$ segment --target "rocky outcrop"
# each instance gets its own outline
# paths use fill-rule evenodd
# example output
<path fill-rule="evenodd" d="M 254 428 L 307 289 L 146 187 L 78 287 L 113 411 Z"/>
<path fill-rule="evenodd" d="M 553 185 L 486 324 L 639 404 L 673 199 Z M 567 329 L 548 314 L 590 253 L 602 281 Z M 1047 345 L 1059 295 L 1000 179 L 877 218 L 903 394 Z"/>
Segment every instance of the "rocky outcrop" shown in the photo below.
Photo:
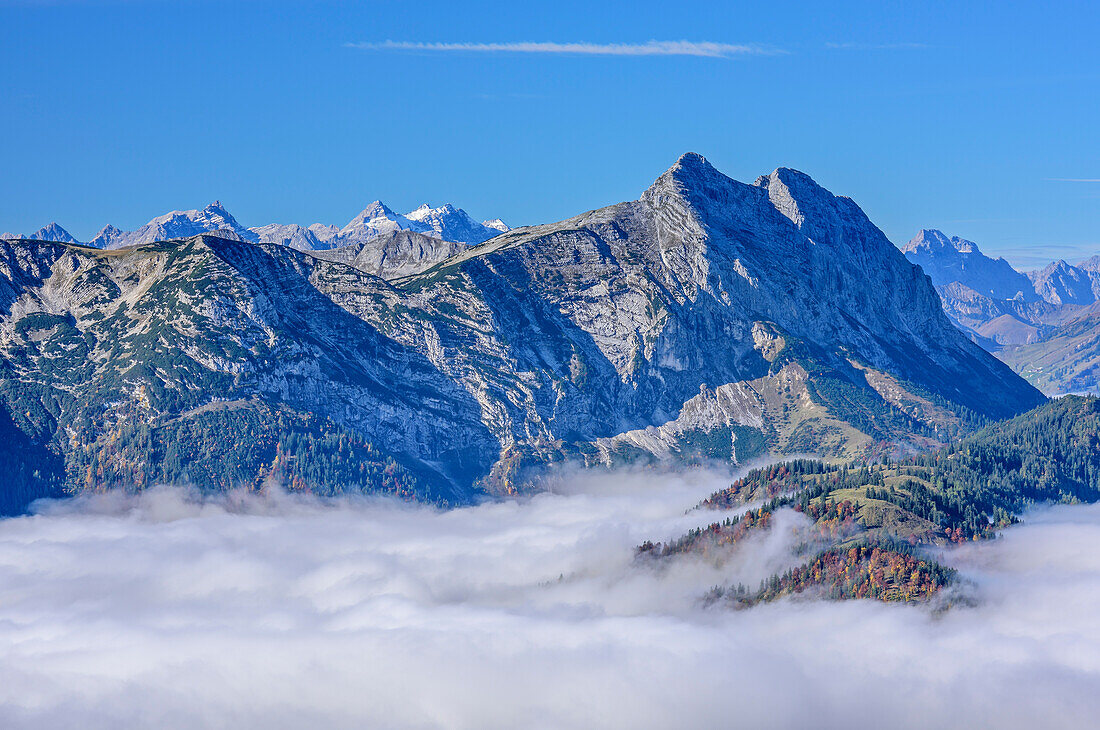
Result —
<path fill-rule="evenodd" d="M 326 260 L 344 263 L 370 274 L 389 280 L 420 273 L 466 249 L 466 244 L 448 241 L 412 231 L 397 229 L 358 243 L 348 244 L 326 251 L 317 251 L 315 255 Z"/>

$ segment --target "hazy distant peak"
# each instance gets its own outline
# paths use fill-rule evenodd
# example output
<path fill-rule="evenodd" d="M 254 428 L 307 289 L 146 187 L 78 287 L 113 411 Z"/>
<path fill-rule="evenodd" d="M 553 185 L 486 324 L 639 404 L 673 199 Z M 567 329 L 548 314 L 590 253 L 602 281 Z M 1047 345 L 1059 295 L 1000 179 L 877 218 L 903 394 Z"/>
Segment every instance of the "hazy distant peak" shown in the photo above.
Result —
<path fill-rule="evenodd" d="M 27 238 L 36 240 L 60 242 L 65 243 L 80 243 L 67 231 L 55 222 L 51 222 L 34 233 L 27 236 Z"/>
<path fill-rule="evenodd" d="M 956 236 L 949 237 L 941 231 L 936 229 L 923 229 L 901 249 L 905 253 L 917 252 L 923 250 L 939 253 L 944 252 L 955 252 L 965 254 L 972 254 L 983 255 L 976 243 Z"/>

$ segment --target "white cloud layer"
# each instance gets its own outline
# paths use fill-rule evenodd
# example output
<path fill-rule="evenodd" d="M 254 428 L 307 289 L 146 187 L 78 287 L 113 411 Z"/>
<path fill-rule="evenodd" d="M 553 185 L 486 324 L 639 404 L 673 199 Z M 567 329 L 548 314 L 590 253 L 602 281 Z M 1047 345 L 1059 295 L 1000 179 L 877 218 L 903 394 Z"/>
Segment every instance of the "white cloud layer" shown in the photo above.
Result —
<path fill-rule="evenodd" d="M 687 41 L 661 41 L 653 40 L 640 44 L 620 43 L 603 44 L 582 42 L 525 42 L 469 43 L 412 42 L 387 40 L 383 42 L 364 42 L 346 43 L 346 47 L 364 50 L 385 51 L 474 52 L 487 53 L 523 53 L 620 56 L 687 56 L 725 58 L 742 55 L 773 55 L 783 52 L 756 45 Z"/>
<path fill-rule="evenodd" d="M 0 726 L 7 728 L 383 727 L 528 728 L 595 727 L 1088 727 L 1100 710 L 1100 507 L 1055 508 L 1037 514 L 1002 540 L 954 552 L 954 559 L 974 582 L 979 604 L 937 616 L 922 608 L 869 603 L 785 602 L 738 612 L 702 608 L 696 598 L 716 582 L 743 581 L 748 585 L 787 563 L 793 512 L 773 535 L 749 545 L 724 566 L 683 560 L 662 571 L 633 562 L 633 546 L 647 538 L 668 539 L 701 522 L 684 511 L 729 477 L 705 473 L 678 476 L 647 473 L 568 479 L 560 493 L 445 512 L 373 500 L 312 501 L 280 495 L 199 500 L 179 490 L 157 490 L 139 497 L 111 495 L 51 504 L 39 515 L 0 521 Z"/>

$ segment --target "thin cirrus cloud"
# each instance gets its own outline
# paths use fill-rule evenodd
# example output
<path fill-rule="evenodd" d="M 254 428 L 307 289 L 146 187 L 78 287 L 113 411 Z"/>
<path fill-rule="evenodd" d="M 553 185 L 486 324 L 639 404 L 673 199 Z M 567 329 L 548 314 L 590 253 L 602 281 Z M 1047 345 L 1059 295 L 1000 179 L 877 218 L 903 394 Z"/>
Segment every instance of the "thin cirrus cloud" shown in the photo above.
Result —
<path fill-rule="evenodd" d="M 1083 183 L 1100 183 L 1100 178 L 1044 178 L 1045 181 L 1060 182 Z"/>
<path fill-rule="evenodd" d="M 510 53 L 609 56 L 685 56 L 713 58 L 728 58 L 747 55 L 778 55 L 785 51 L 752 44 L 738 44 L 681 40 L 677 41 L 661 41 L 653 40 L 643 43 L 611 43 L 603 44 L 583 42 L 533 42 L 459 43 L 399 41 L 388 40 L 381 42 L 364 42 L 346 43 L 345 47 L 373 51 L 463 52 L 482 53 Z"/>

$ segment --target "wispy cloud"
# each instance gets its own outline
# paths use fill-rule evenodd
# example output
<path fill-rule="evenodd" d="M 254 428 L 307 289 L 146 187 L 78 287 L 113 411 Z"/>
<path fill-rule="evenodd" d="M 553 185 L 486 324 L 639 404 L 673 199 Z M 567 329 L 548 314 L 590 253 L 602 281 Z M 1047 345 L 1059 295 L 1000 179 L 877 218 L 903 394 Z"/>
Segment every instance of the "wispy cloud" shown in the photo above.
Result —
<path fill-rule="evenodd" d="M 1030 245 L 1008 246 L 990 246 L 987 254 L 1005 257 L 1018 270 L 1024 271 L 1042 268 L 1053 261 L 1061 259 L 1070 262 L 1079 262 L 1100 252 L 1100 243 L 1085 243 L 1076 244 L 1064 244 L 1054 243 Z"/>
<path fill-rule="evenodd" d="M 1100 178 L 1044 178 L 1044 181 L 1064 182 L 1079 183 L 1100 183 Z"/>
<path fill-rule="evenodd" d="M 684 40 L 674 41 L 661 41 L 653 40 L 639 44 L 621 43 L 602 44 L 583 42 L 529 42 L 457 43 L 397 41 L 389 40 L 381 42 L 362 42 L 346 43 L 345 47 L 374 51 L 466 52 L 483 53 L 517 53 L 540 54 L 620 56 L 688 56 L 714 58 L 727 58 L 744 55 L 774 55 L 786 52 L 754 44 L 738 44 Z"/>
<path fill-rule="evenodd" d="M 834 42 L 826 42 L 825 47 L 829 49 L 840 50 L 888 50 L 911 49 L 922 49 L 930 47 L 927 44 L 914 42 L 886 43 L 866 43 L 844 42 L 840 43 Z"/>

